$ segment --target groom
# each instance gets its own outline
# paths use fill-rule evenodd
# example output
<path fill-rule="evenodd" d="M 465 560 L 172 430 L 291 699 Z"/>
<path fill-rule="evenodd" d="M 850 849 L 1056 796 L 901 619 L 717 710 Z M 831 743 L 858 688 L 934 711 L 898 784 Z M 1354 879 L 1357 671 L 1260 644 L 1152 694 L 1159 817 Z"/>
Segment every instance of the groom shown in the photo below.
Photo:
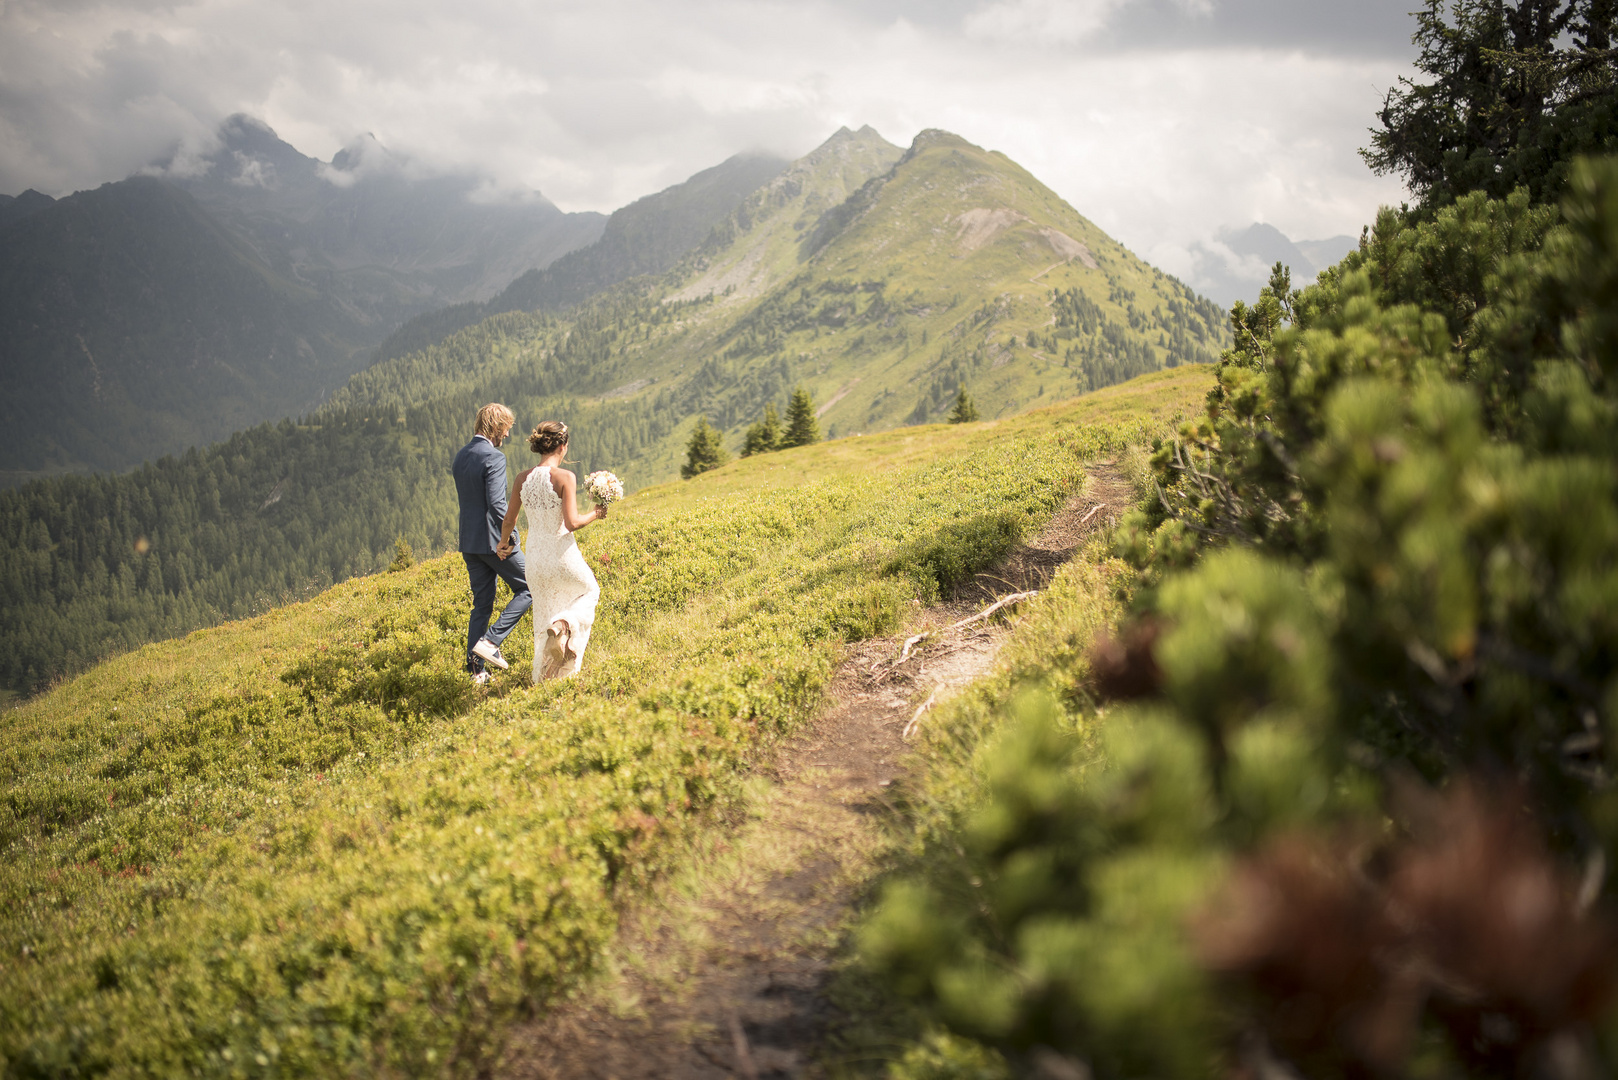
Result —
<path fill-rule="evenodd" d="M 498 648 L 533 602 L 525 575 L 525 562 L 514 530 L 512 537 L 514 550 L 504 559 L 497 552 L 507 506 L 506 461 L 499 449 L 514 424 L 514 414 L 502 404 L 491 403 L 478 410 L 474 437 L 456 455 L 452 469 L 459 500 L 459 547 L 468 568 L 473 598 L 468 635 L 467 670 L 479 686 L 490 681 L 485 662 L 503 670 L 510 667 Z M 505 580 L 514 594 L 492 629 L 489 625 L 499 579 Z"/>

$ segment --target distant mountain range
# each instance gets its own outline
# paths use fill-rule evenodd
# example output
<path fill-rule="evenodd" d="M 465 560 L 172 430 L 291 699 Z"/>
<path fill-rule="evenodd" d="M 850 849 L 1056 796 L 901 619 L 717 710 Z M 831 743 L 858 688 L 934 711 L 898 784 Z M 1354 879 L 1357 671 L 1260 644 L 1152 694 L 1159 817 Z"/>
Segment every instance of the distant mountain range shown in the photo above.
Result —
<path fill-rule="evenodd" d="M 537 192 L 501 195 L 473 175 L 425 175 L 366 135 L 324 162 L 302 154 L 257 120 L 237 115 L 221 126 L 217 146 L 202 159 L 160 161 L 146 174 L 58 200 L 31 190 L 0 203 L 0 487 L 59 473 L 120 469 L 221 438 L 265 420 L 312 411 L 335 389 L 370 363 L 409 354 L 499 311 L 564 308 L 635 275 L 662 273 L 706 238 L 747 196 L 788 164 L 769 155 L 743 154 L 611 214 L 563 213 Z"/>
<path fill-rule="evenodd" d="M 1165 366 L 1214 360 L 1224 342 L 1224 311 L 1143 262 L 1010 160 L 940 131 L 925 132 L 905 151 L 866 127 L 841 131 L 753 192 L 697 247 L 659 278 L 633 278 L 554 320 L 544 306 L 491 319 L 426 350 L 377 362 L 332 398 L 333 408 L 394 415 L 484 388 L 523 402 L 515 388 L 544 384 L 575 396 L 576 408 L 606 416 L 644 410 L 649 426 L 639 443 L 580 441 L 584 466 L 631 470 L 636 486 L 676 475 L 685 429 L 701 413 L 735 439 L 768 400 L 781 401 L 794 382 L 813 390 L 829 433 L 847 434 L 939 419 L 965 384 L 987 417 L 1016 411 L 1048 394 L 1067 396 Z M 508 295 L 533 282 L 555 281 L 563 269 L 592 255 L 588 248 L 514 284 Z M 522 347 L 474 344 L 498 327 L 500 336 L 530 341 Z M 545 359 L 569 364 L 541 381 L 535 373 Z"/>
<path fill-rule="evenodd" d="M 372 140 L 358 140 L 327 163 L 302 155 L 259 122 L 238 115 L 222 125 L 216 150 L 198 161 L 158 163 L 150 172 L 57 200 L 33 191 L 0 200 L 0 484 L 69 471 L 115 470 L 218 439 L 262 420 L 308 411 L 369 361 L 377 344 L 408 318 L 458 301 L 485 301 L 522 273 L 598 239 L 607 220 L 597 213 L 565 214 L 535 191 L 520 198 L 488 199 L 477 176 L 421 176 Z"/>
<path fill-rule="evenodd" d="M 114 477 L 40 481 L 0 494 L 0 685 L 30 689 L 114 650 L 254 610 L 254 604 L 385 566 L 400 535 L 421 551 L 452 544 L 456 500 L 447 465 L 485 401 L 505 401 L 523 431 L 547 417 L 567 420 L 578 469 L 612 468 L 633 490 L 675 477 L 699 416 L 719 427 L 732 450 L 769 402 L 781 407 L 795 385 L 809 390 L 828 438 L 941 420 L 963 386 L 986 421 L 1174 365 L 1212 361 L 1227 342 L 1225 311 L 1132 254 L 1010 159 L 940 130 L 924 131 L 904 150 L 865 128 L 842 131 L 786 168 L 741 158 L 614 216 L 613 230 L 652 236 L 652 256 L 603 235 L 600 247 L 520 282 L 539 309 L 502 311 L 366 368 L 299 423 L 259 424 L 215 445 Z M 181 208 L 201 206 L 188 191 L 154 181 L 129 186 Z M 621 276 L 622 280 L 568 307 L 565 290 Z M 508 443 L 514 471 L 532 461 L 521 438 Z M 697 235 L 703 238 L 660 273 L 646 273 Z M 734 199 L 732 209 L 702 230 L 693 222 Z M 465 302 L 460 313 L 484 314 L 483 303 Z M 758 188 L 741 191 L 756 176 L 774 171 Z M 234 259 L 246 244 L 225 234 Z"/>
<path fill-rule="evenodd" d="M 1252 303 L 1263 285 L 1267 283 L 1274 264 L 1280 262 L 1290 267 L 1295 287 L 1313 281 L 1321 270 L 1335 264 L 1357 246 L 1358 238 L 1343 235 L 1321 240 L 1293 241 L 1272 225 L 1255 223 L 1243 229 L 1228 229 L 1220 232 L 1213 241 L 1198 242 L 1189 247 L 1194 267 L 1188 279 L 1203 294 L 1228 307 L 1239 299 Z"/>

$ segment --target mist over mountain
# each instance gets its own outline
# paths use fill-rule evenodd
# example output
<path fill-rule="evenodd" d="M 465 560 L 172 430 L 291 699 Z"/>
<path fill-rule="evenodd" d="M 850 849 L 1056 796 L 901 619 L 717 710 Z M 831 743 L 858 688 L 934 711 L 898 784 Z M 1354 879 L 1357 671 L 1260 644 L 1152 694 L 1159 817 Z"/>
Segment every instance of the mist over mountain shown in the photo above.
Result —
<path fill-rule="evenodd" d="M 1193 268 L 1188 278 L 1199 291 L 1227 307 L 1239 299 L 1251 302 L 1269 279 L 1274 263 L 1280 262 L 1291 268 L 1294 286 L 1300 286 L 1313 280 L 1320 271 L 1336 263 L 1357 245 L 1357 238 L 1345 235 L 1319 240 L 1292 240 L 1271 224 L 1255 223 L 1241 229 L 1221 230 L 1212 241 L 1198 241 L 1189 247 Z"/>
<path fill-rule="evenodd" d="M 225 228 L 188 193 L 156 178 L 137 177 L 63 199 L 0 230 L 0 463 L 13 481 L 44 473 L 117 468 L 215 439 L 265 418 L 310 409 L 355 368 L 355 320 L 311 285 L 277 273 L 248 244 Z"/>
<path fill-rule="evenodd" d="M 295 278 L 319 282 L 343 303 L 353 305 L 368 322 L 395 325 L 426 307 L 489 299 L 523 273 L 599 238 L 607 219 L 598 213 L 564 213 L 537 191 L 505 193 L 489 189 L 486 179 L 472 175 L 424 175 L 410 160 L 397 157 L 369 135 L 358 137 L 325 164 L 301 153 L 251 117 L 234 116 L 221 125 L 219 147 L 198 161 L 167 161 L 160 166 L 164 175 L 186 190 L 255 248 L 267 263 Z"/>
<path fill-rule="evenodd" d="M 374 362 L 379 363 L 421 350 L 493 314 L 510 311 L 555 311 L 567 308 L 631 277 L 666 272 L 683 256 L 710 237 L 745 198 L 788 166 L 788 162 L 771 154 L 739 154 L 678 184 L 633 202 L 610 215 L 598 240 L 568 253 L 548 266 L 529 270 L 484 304 L 470 301 L 422 314 L 404 324 L 379 347 Z"/>
<path fill-rule="evenodd" d="M 596 239 L 606 221 L 602 214 L 565 214 L 536 192 L 517 197 L 486 192 L 474 176 L 423 175 L 370 139 L 357 140 L 327 164 L 302 154 L 256 120 L 236 116 L 222 126 L 217 147 L 202 159 L 160 162 L 150 172 L 57 200 L 30 190 L 0 204 L 0 485 L 66 472 L 118 469 L 216 440 L 264 420 L 311 410 L 369 360 L 376 345 L 410 316 L 452 304 L 485 300 L 522 273 Z"/>

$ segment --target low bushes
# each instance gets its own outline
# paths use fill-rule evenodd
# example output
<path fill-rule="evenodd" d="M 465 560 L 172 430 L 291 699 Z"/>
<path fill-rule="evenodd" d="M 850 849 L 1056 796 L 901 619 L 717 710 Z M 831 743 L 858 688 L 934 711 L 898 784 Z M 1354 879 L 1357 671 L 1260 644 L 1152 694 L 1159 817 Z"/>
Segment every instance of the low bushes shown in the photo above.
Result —
<path fill-rule="evenodd" d="M 1008 1068 L 1031 1073 L 1041 1053 L 1069 1058 L 1060 1068 L 1106 1077 L 1289 1073 L 1304 1076 L 1574 1077 L 1609 1074 L 1618 1062 L 1618 909 L 1609 868 L 1618 853 L 1618 327 L 1618 159 L 1572 162 L 1560 209 L 1475 193 L 1418 218 L 1386 210 L 1359 250 L 1300 292 L 1279 268 L 1255 305 L 1234 308 L 1237 345 L 1222 357 L 1204 417 L 1154 448 L 1149 499 L 1118 528 L 1116 552 L 1131 563 L 1130 613 L 1116 637 L 1086 656 L 1024 656 L 1004 678 L 934 721 L 936 774 L 915 802 L 915 861 L 863 931 L 864 956 L 956 1038 L 991 1046 Z M 906 1059 L 912 1076 L 929 1059 L 924 1047 Z"/>
<path fill-rule="evenodd" d="M 1015 512 L 1002 512 L 979 515 L 965 521 L 948 523 L 931 535 L 916 538 L 904 544 L 884 566 L 884 572 L 909 577 L 922 596 L 931 601 L 969 582 L 974 574 L 999 562 L 1012 552 L 1023 538 L 1028 524 L 1026 516 Z"/>
<path fill-rule="evenodd" d="M 455 555 L 336 588 L 307 604 L 135 653 L 7 716 L 0 743 L 5 853 L 0 888 L 0 1070 L 15 1076 L 467 1074 L 485 1065 L 506 1020 L 524 1003 L 542 1005 L 584 971 L 614 925 L 615 893 L 656 871 L 673 835 L 725 800 L 762 745 L 791 730 L 814 710 L 842 640 L 894 630 L 914 589 L 883 566 L 926 567 L 920 588 L 944 588 L 1059 505 L 1082 475 L 1072 429 L 1054 424 L 934 465 L 697 501 L 665 514 L 626 515 L 581 537 L 603 584 L 602 616 L 583 675 L 565 684 L 523 687 L 531 646 L 521 629 L 505 649 L 519 673 L 502 693 L 474 698 L 459 670 L 465 573 Z M 1021 463 L 1014 483 L 999 473 L 1008 455 Z"/>

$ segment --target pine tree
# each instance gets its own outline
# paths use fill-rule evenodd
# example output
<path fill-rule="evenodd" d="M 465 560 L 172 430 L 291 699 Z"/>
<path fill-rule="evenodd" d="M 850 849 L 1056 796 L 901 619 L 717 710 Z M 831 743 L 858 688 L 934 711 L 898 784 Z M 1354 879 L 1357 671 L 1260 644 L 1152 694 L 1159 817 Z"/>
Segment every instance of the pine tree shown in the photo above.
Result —
<path fill-rule="evenodd" d="M 794 390 L 788 409 L 787 430 L 780 444 L 782 448 L 789 448 L 810 445 L 820 440 L 820 433 L 815 415 L 813 401 L 807 390 L 799 386 Z"/>
<path fill-rule="evenodd" d="M 980 418 L 974 403 L 966 391 L 963 385 L 959 386 L 954 408 L 949 417 L 949 423 L 956 424 L 974 422 Z"/>
<path fill-rule="evenodd" d="M 688 479 L 699 474 L 719 467 L 728 461 L 729 456 L 723 445 L 721 433 L 713 428 L 705 416 L 700 418 L 688 444 L 688 460 L 681 470 L 682 478 Z"/>
<path fill-rule="evenodd" d="M 402 534 L 396 539 L 393 559 L 388 568 L 389 572 L 398 572 L 409 569 L 415 564 L 414 550 Z"/>
<path fill-rule="evenodd" d="M 1499 199 L 1524 186 L 1536 202 L 1555 203 L 1564 191 L 1572 159 L 1582 154 L 1612 153 L 1618 146 L 1618 54 L 1610 46 L 1618 34 L 1618 9 L 1608 0 L 1426 0 L 1412 41 L 1421 49 L 1414 67 L 1427 81 L 1404 79 L 1387 93 L 1371 143 L 1361 154 L 1376 172 L 1404 177 L 1425 211 L 1448 205 L 1470 190 L 1481 189 Z"/>
<path fill-rule="evenodd" d="M 761 420 L 748 428 L 742 453 L 744 457 L 756 454 L 774 451 L 780 448 L 783 435 L 777 411 L 773 403 L 767 403 Z"/>

